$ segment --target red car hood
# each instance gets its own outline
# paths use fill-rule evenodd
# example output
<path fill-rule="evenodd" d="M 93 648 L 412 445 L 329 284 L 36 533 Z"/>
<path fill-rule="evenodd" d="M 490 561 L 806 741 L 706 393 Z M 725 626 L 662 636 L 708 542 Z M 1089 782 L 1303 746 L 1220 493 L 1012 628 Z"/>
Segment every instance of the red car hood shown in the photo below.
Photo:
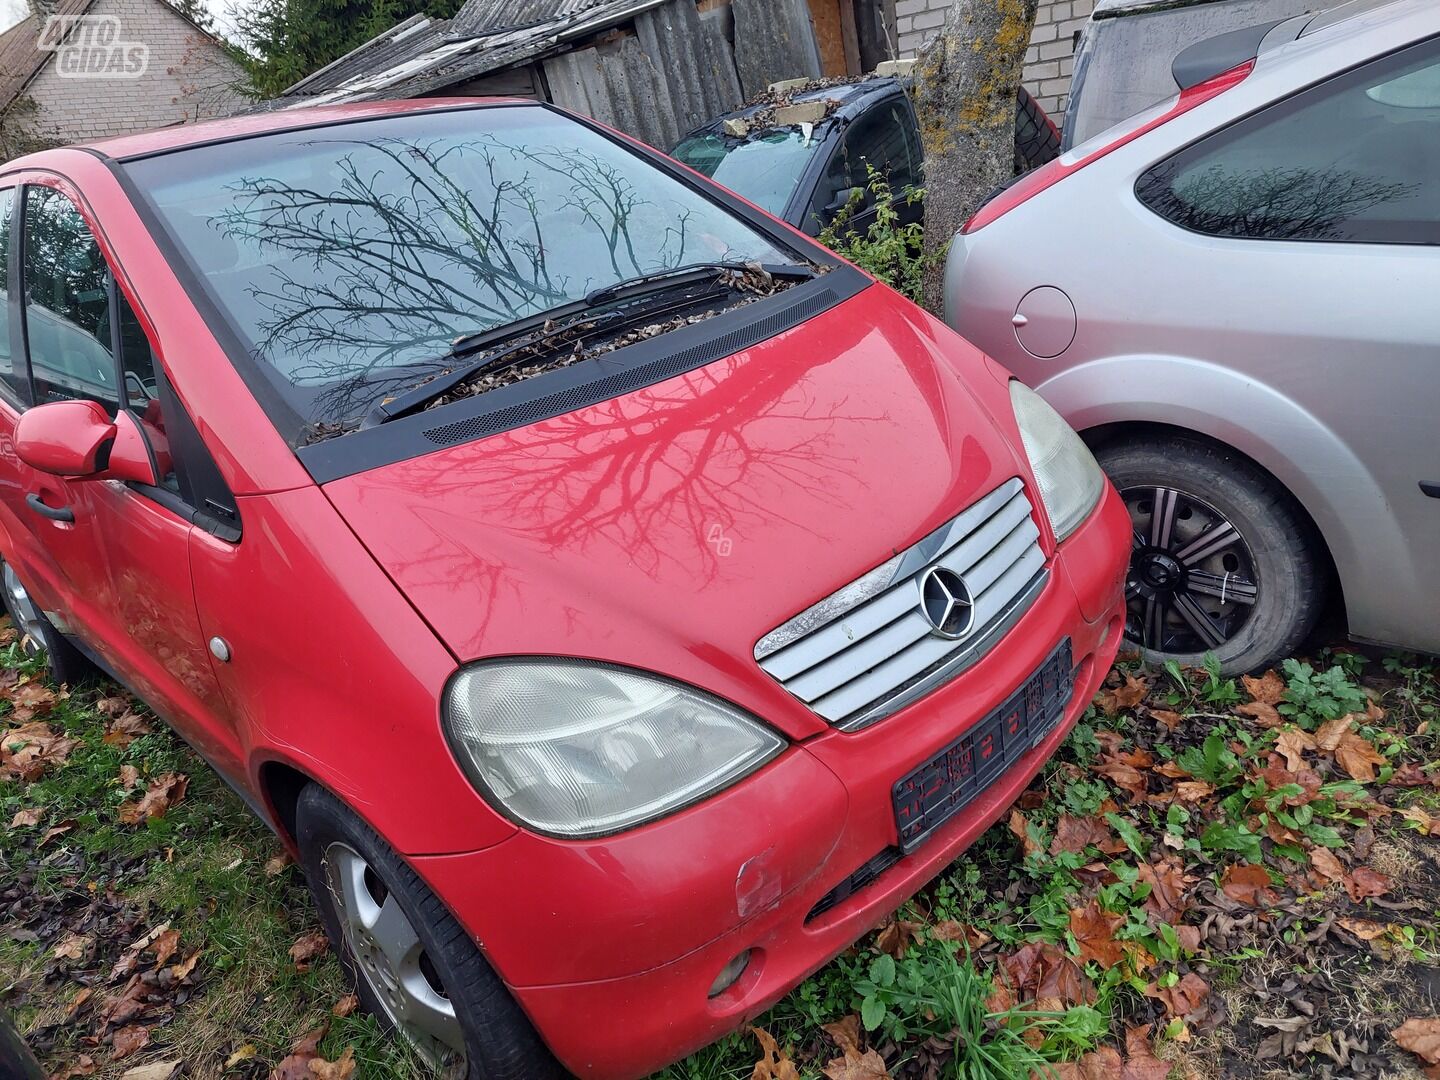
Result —
<path fill-rule="evenodd" d="M 1008 395 L 978 351 L 886 288 L 873 287 L 793 330 L 687 374 L 570 414 L 331 482 L 324 489 L 339 511 L 459 661 L 506 654 L 576 655 L 642 668 L 707 688 L 802 738 L 824 724 L 759 671 L 752 647 L 763 634 L 914 542 L 1009 477 L 1021 474 Z"/>

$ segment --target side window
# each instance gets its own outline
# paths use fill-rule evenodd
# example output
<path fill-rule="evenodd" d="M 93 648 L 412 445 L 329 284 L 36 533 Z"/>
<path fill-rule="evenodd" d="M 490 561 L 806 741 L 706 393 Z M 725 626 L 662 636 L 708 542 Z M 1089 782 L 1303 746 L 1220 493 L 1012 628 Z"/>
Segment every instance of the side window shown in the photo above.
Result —
<path fill-rule="evenodd" d="M 90 399 L 101 403 L 113 414 L 118 405 L 113 342 L 112 280 L 97 242 L 77 208 L 65 195 L 49 187 L 27 187 L 24 202 L 23 284 L 25 291 L 25 332 L 36 404 L 65 399 Z"/>
<path fill-rule="evenodd" d="M 16 188 L 0 189 L 0 378 L 16 395 L 23 395 L 23 364 L 21 374 L 17 374 L 11 339 L 9 282 L 12 222 L 16 193 Z"/>
<path fill-rule="evenodd" d="M 1213 235 L 1241 238 L 1395 244 L 1440 244 L 1440 48 L 1433 39 L 1376 61 L 1296 95 L 1203 140 L 1148 171 L 1137 182 L 1136 195 L 1153 210 L 1184 228 Z"/>
<path fill-rule="evenodd" d="M 892 101 L 872 109 L 853 122 L 834 153 L 818 186 L 811 212 L 823 222 L 828 222 L 847 201 L 853 188 L 867 188 L 869 165 L 886 176 L 896 197 L 921 180 L 913 126 L 903 102 Z"/>

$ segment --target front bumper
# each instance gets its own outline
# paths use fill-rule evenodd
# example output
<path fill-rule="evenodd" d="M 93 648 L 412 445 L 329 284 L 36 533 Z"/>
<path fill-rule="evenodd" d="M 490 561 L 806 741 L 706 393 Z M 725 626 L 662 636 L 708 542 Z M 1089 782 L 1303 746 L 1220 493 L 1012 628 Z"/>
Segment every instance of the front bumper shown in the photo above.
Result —
<path fill-rule="evenodd" d="M 685 812 L 619 836 L 584 842 L 557 841 L 523 832 L 483 852 L 412 859 L 413 865 L 476 938 L 557 1057 L 578 1076 L 614 1080 L 643 1076 L 752 1019 L 865 933 L 942 870 L 1005 811 L 1058 746 L 1098 689 L 1122 640 L 1124 572 L 1132 534 L 1128 514 L 1109 487 L 1100 507 L 1050 561 L 1051 581 L 1024 617 L 981 661 L 923 699 L 861 732 L 827 732 L 796 746 L 743 783 Z M 817 901 L 896 842 L 891 785 L 1002 703 L 1068 635 L 1074 660 L 1074 688 L 1062 722 L 930 838 L 842 901 L 810 918 Z M 741 979 L 714 999 L 706 995 L 723 967 L 745 949 L 752 955 Z"/>

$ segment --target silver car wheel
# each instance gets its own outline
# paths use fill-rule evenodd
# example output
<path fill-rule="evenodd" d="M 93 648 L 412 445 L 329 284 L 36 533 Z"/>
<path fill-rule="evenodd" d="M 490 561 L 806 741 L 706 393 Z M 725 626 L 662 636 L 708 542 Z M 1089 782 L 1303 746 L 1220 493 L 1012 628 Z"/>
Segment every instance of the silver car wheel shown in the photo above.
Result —
<path fill-rule="evenodd" d="M 1236 636 L 1252 617 L 1261 593 L 1255 561 L 1240 531 L 1214 507 L 1196 497 L 1170 487 L 1148 486 L 1122 489 L 1121 496 L 1131 514 L 1133 529 L 1132 555 L 1126 589 L 1128 617 L 1125 636 L 1150 652 L 1192 654 L 1215 650 Z"/>
<path fill-rule="evenodd" d="M 34 655 L 43 650 L 45 642 L 45 620 L 37 606 L 31 598 L 10 564 L 6 562 L 3 568 L 4 587 L 6 591 L 7 606 L 20 635 L 22 649 L 29 655 Z"/>
<path fill-rule="evenodd" d="M 389 1020 L 432 1066 L 449 1070 L 465 1062 L 465 1038 L 453 1005 L 408 916 L 365 859 L 355 849 L 340 841 L 327 846 L 322 857 L 328 885 L 356 968 Z"/>

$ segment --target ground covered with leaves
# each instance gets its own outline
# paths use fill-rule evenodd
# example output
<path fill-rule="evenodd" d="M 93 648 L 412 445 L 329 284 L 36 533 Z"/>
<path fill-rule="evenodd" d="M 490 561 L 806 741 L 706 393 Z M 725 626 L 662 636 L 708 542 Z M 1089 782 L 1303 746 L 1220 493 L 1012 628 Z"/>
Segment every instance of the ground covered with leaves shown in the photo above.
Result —
<path fill-rule="evenodd" d="M 665 1080 L 924 1080 L 1053 1076 L 1074 1080 L 1440 1076 L 1440 826 L 1440 683 L 1433 668 L 1412 660 L 1330 652 L 1237 682 L 1203 671 L 1116 669 L 1070 739 L 1009 815 L 917 898 L 754 1024 L 665 1071 Z M 55 1077 L 425 1078 L 425 1067 L 354 1009 L 299 876 L 276 843 L 211 772 L 132 699 L 113 688 L 56 689 L 11 641 L 0 646 L 0 1006 L 11 1012 Z"/>

